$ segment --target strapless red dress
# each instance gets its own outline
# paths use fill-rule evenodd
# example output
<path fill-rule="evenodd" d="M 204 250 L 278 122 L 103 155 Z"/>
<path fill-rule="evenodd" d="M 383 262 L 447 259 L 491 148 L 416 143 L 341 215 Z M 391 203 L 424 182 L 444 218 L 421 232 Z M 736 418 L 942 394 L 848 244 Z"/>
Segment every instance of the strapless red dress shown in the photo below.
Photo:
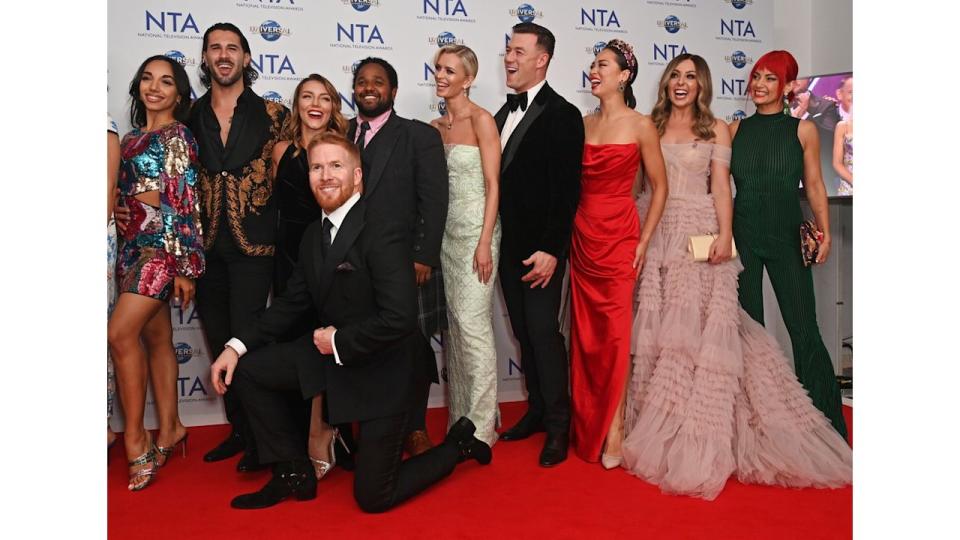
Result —
<path fill-rule="evenodd" d="M 636 280 L 632 265 L 640 234 L 640 220 L 631 192 L 640 164 L 639 147 L 632 144 L 585 145 L 582 164 L 581 194 L 573 226 L 570 261 L 571 313 L 571 351 L 572 439 L 575 451 L 580 458 L 590 462 L 598 462 L 605 437 L 625 387 L 629 371 L 633 297 Z"/>

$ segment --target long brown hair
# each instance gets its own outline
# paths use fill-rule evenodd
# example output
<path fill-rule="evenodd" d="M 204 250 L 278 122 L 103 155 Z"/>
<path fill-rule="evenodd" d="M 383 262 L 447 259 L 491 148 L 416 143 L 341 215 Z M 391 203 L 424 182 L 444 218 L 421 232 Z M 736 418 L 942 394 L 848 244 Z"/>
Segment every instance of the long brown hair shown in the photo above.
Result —
<path fill-rule="evenodd" d="M 342 135 L 347 134 L 348 122 L 341 112 L 342 102 L 339 94 L 333 84 L 323 76 L 314 73 L 309 75 L 298 84 L 295 90 L 291 111 L 281 131 L 281 140 L 290 140 L 295 147 L 294 156 L 298 155 L 304 148 L 301 141 L 301 129 L 302 121 L 299 114 L 298 99 L 304 85 L 310 81 L 318 82 L 323 85 L 325 89 L 331 97 L 332 103 L 331 117 L 327 126 L 327 131 L 332 131 Z"/>
<path fill-rule="evenodd" d="M 715 138 L 714 126 L 716 121 L 714 116 L 710 109 L 710 104 L 712 100 L 712 79 L 709 68 L 705 60 L 699 55 L 684 53 L 677 56 L 667 64 L 659 83 L 657 101 L 651 112 L 651 117 L 657 128 L 659 135 L 663 136 L 672 108 L 672 104 L 669 99 L 668 86 L 671 74 L 682 61 L 691 60 L 695 67 L 698 90 L 697 98 L 694 104 L 694 121 L 693 130 L 699 139 L 707 141 Z"/>

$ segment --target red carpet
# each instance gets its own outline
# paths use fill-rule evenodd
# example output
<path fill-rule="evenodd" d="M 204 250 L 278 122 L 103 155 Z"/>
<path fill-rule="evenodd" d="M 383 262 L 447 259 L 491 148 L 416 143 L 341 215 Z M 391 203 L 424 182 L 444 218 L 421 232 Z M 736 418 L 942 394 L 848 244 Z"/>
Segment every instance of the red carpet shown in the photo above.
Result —
<path fill-rule="evenodd" d="M 226 435 L 227 426 L 191 428 L 187 459 L 174 455 L 146 491 L 132 493 L 126 490 L 127 476 L 121 441 L 111 451 L 108 473 L 108 532 L 111 539 L 177 539 L 318 538 L 337 540 L 357 538 L 631 538 L 831 539 L 852 537 L 852 487 L 836 490 L 792 489 L 744 485 L 732 478 L 715 502 L 660 494 L 658 489 L 618 469 L 606 472 L 597 464 L 587 464 L 571 454 L 567 461 L 551 470 L 536 465 L 543 434 L 518 442 L 496 444 L 493 463 L 485 468 L 473 462 L 460 464 L 451 477 L 386 514 L 368 515 L 360 512 L 352 497 L 352 474 L 337 468 L 320 483 L 316 500 L 305 502 L 288 501 L 264 511 L 235 511 L 228 506 L 232 496 L 258 489 L 268 479 L 269 471 L 242 475 L 234 471 L 236 458 L 213 464 L 202 463 L 202 455 Z M 446 409 L 432 409 L 427 420 L 434 440 L 442 439 L 446 418 Z M 523 403 L 501 404 L 505 427 L 513 424 L 526 409 Z M 852 433 L 851 409 L 843 407 Z"/>

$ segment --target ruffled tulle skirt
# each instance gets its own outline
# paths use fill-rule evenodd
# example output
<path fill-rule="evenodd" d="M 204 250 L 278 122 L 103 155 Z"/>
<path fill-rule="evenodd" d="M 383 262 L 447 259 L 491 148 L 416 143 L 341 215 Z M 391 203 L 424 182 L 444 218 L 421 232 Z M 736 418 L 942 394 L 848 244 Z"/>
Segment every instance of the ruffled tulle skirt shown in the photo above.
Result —
<path fill-rule="evenodd" d="M 837 487 L 851 483 L 852 459 L 850 448 L 811 401 L 775 340 L 740 308 L 737 295 L 737 277 L 742 268 L 738 259 L 717 265 L 693 261 L 686 248 L 689 235 L 717 232 L 712 196 L 672 197 L 648 248 L 646 262 L 637 291 L 631 351 L 633 367 L 628 393 L 625 428 L 624 465 L 631 473 L 660 486 L 664 492 L 715 499 L 733 473 L 743 482 L 800 487 Z M 645 215 L 650 198 L 640 197 L 638 204 L 641 215 Z"/>

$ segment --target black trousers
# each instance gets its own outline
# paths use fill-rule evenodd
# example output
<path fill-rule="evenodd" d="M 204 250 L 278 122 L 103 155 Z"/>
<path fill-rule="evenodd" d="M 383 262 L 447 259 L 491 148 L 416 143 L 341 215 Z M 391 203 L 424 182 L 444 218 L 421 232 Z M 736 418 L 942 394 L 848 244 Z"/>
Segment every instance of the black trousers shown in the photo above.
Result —
<path fill-rule="evenodd" d="M 562 284 L 566 262 L 565 258 L 558 259 L 556 271 L 547 287 L 530 289 L 530 284 L 521 281 L 522 276 L 529 272 L 532 266 L 524 266 L 521 259 L 517 259 L 503 252 L 499 264 L 500 281 L 513 333 L 520 345 L 521 361 L 528 398 L 528 414 L 541 419 L 547 432 L 553 434 L 568 434 L 570 421 L 570 407 L 567 351 L 558 320 L 561 300 Z"/>
<path fill-rule="evenodd" d="M 308 335 L 294 342 L 269 345 L 245 355 L 240 361 L 229 393 L 237 391 L 249 415 L 262 463 L 307 460 L 307 448 L 298 420 L 289 413 L 289 396 L 300 391 L 300 383 L 294 361 L 295 355 L 316 355 L 318 362 L 323 361 Z M 402 461 L 403 443 L 409 422 L 409 412 L 403 412 L 392 416 L 360 421 L 353 496 L 364 512 L 383 512 L 403 502 L 450 474 L 456 466 L 459 454 L 456 445 L 444 443 L 418 456 Z"/>
<path fill-rule="evenodd" d="M 218 356 L 227 341 L 249 325 L 265 308 L 274 273 L 274 262 L 272 257 L 252 257 L 244 255 L 235 245 L 228 230 L 224 229 L 218 234 L 212 250 L 206 252 L 206 271 L 197 283 L 197 304 L 212 360 Z M 253 448 L 253 436 L 249 428 L 245 412 L 239 399 L 229 393 L 224 396 L 225 411 L 228 420 L 243 439 L 248 450 Z"/>

